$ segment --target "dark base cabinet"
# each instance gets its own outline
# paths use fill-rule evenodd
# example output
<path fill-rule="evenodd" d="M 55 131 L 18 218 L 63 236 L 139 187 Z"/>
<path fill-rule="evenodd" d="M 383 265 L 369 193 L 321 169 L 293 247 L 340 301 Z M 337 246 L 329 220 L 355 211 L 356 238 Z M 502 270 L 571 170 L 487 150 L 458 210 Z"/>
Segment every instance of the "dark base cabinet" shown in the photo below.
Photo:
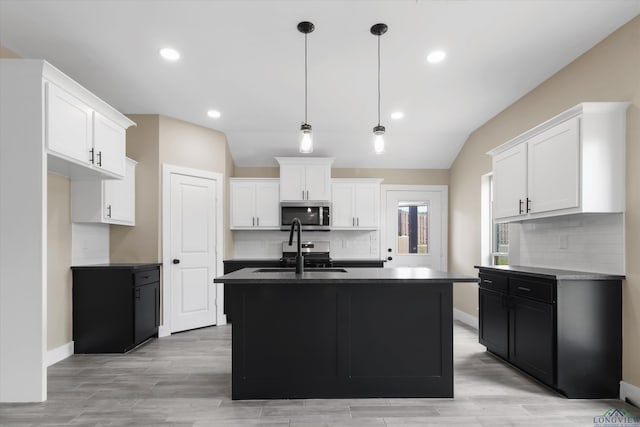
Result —
<path fill-rule="evenodd" d="M 75 353 L 122 353 L 128 351 L 153 336 L 157 336 L 160 317 L 160 264 L 106 264 L 102 265 L 72 267 L 73 275 L 73 336 Z"/>
<path fill-rule="evenodd" d="M 490 351 L 570 398 L 618 398 L 622 367 L 621 276 L 515 266 L 498 266 L 494 267 L 480 267 L 479 302 L 479 341 Z"/>
<path fill-rule="evenodd" d="M 234 315 L 232 334 L 232 399 L 243 399 L 385 397 L 453 397 L 452 283 L 411 284 L 383 283 L 358 284 L 340 283 L 316 283 L 310 280 L 304 284 L 254 284 L 234 283 L 231 301 Z"/>

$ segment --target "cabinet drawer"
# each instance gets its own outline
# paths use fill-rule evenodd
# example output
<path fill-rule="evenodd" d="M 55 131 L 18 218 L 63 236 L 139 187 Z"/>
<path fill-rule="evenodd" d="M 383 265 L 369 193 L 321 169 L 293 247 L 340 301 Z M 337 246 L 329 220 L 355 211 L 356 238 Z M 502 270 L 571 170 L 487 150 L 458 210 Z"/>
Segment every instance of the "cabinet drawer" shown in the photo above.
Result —
<path fill-rule="evenodd" d="M 508 283 L 508 278 L 502 275 L 480 272 L 479 275 L 480 280 L 479 285 L 482 288 L 488 289 L 504 293 L 507 293 Z"/>
<path fill-rule="evenodd" d="M 134 286 L 136 286 L 155 282 L 159 282 L 159 269 L 154 269 L 152 270 L 148 270 L 136 272 L 134 274 Z"/>
<path fill-rule="evenodd" d="M 509 291 L 510 295 L 523 297 L 550 303 L 554 302 L 554 281 L 540 279 L 536 279 L 524 277 L 512 276 L 509 282 Z"/>

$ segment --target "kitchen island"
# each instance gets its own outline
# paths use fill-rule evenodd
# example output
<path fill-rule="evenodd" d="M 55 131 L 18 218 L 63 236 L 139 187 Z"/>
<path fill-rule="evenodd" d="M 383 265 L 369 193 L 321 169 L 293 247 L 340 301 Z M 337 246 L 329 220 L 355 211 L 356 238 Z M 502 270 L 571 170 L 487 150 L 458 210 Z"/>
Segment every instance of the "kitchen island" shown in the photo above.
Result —
<path fill-rule="evenodd" d="M 290 269 L 247 268 L 216 278 L 214 282 L 225 283 L 234 316 L 232 331 L 232 399 L 384 397 L 453 397 L 452 283 L 457 282 L 476 282 L 475 278 L 423 268 L 324 268 L 297 275 Z"/>

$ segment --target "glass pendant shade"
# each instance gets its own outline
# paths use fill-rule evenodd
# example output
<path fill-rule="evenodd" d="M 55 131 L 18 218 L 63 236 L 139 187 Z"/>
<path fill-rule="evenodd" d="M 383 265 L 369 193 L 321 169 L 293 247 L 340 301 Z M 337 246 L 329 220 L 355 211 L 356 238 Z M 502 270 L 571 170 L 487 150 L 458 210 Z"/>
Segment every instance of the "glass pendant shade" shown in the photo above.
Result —
<path fill-rule="evenodd" d="M 313 147 L 312 130 L 311 125 L 305 123 L 301 125 L 300 134 L 300 142 L 299 149 L 300 153 L 313 153 Z"/>
<path fill-rule="evenodd" d="M 385 150 L 384 135 L 385 131 L 385 127 L 383 126 L 377 126 L 375 127 L 374 128 L 374 140 L 373 138 L 374 146 L 374 150 L 376 154 L 382 154 Z"/>

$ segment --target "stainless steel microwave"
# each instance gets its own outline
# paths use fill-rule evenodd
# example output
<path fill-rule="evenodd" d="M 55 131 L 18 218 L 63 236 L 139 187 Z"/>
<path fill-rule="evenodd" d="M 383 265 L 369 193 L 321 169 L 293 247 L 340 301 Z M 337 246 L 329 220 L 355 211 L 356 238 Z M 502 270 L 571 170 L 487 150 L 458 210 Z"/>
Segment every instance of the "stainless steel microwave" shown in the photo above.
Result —
<path fill-rule="evenodd" d="M 298 218 L 301 222 L 303 231 L 330 231 L 330 215 L 331 209 L 330 202 L 314 201 L 297 201 L 295 202 L 281 202 L 280 206 L 281 212 L 281 230 L 289 230 L 293 219 Z"/>

